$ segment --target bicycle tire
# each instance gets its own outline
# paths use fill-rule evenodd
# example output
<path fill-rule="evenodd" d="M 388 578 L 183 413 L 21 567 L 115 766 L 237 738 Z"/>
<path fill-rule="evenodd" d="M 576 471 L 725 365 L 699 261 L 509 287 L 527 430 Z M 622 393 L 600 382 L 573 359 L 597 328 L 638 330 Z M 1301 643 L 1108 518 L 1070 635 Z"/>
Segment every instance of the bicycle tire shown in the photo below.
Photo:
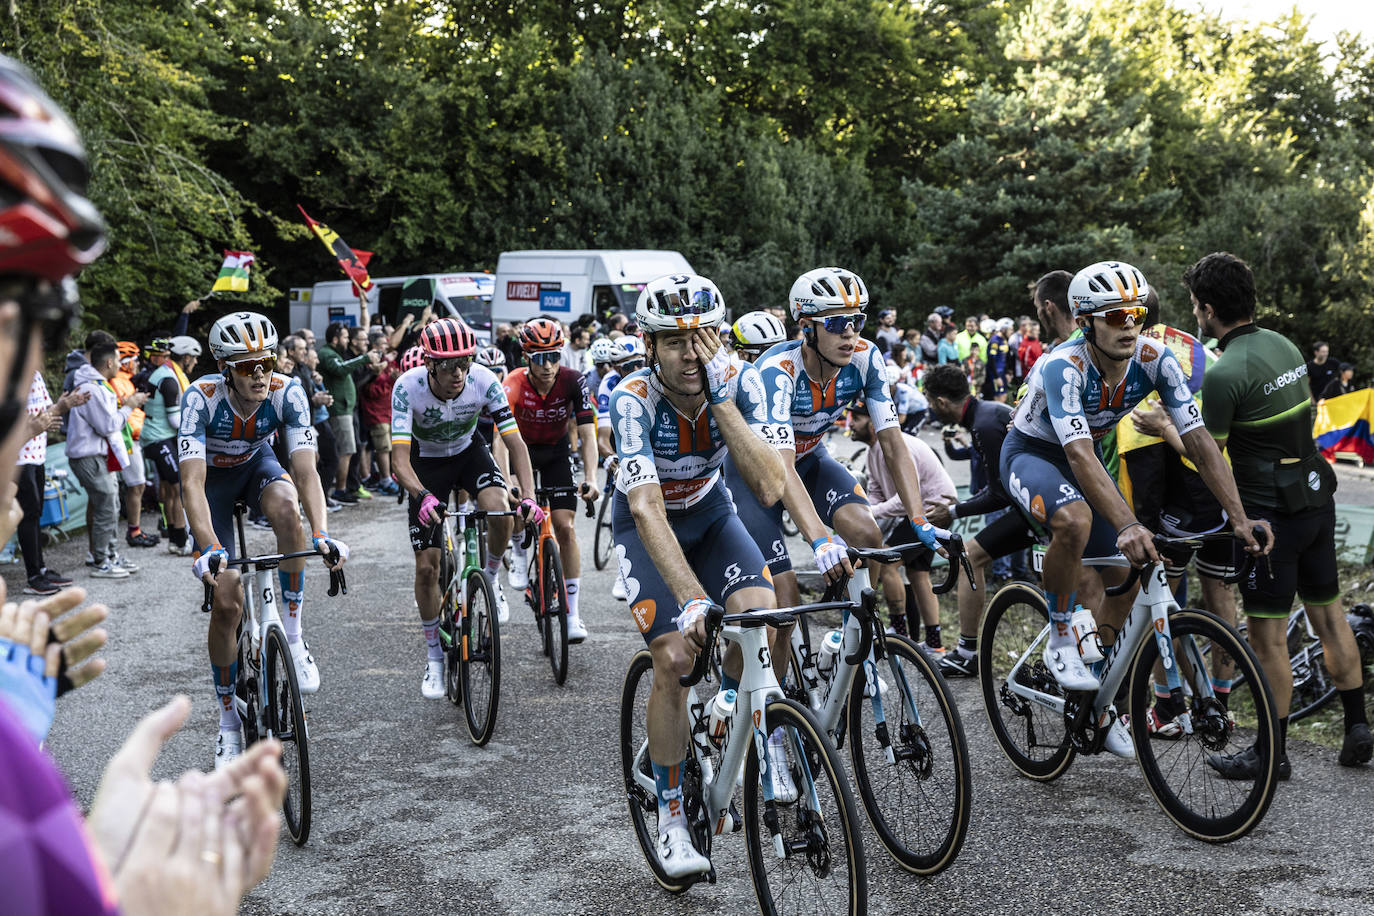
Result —
<path fill-rule="evenodd" d="M 1318 712 L 1331 702 L 1339 692 L 1324 662 L 1324 648 L 1318 644 L 1315 648 L 1308 646 L 1290 659 L 1293 676 L 1293 691 L 1290 706 L 1290 722 L 1302 720 Z"/>
<path fill-rule="evenodd" d="M 282 764 L 287 776 L 287 786 L 283 804 L 283 814 L 289 835 L 298 847 L 308 840 L 311 824 L 311 785 L 310 781 L 308 727 L 294 665 L 284 632 L 277 625 L 268 628 L 265 648 L 265 674 L 268 691 L 267 723 L 272 735 L 282 744 Z"/>
<path fill-rule="evenodd" d="M 780 859 L 766 821 L 757 744 L 751 741 L 745 764 L 743 796 L 743 816 L 750 871 L 760 909 L 763 913 L 810 911 L 847 912 L 855 916 L 867 912 L 866 870 L 857 807 L 834 746 L 825 738 L 811 711 L 790 699 L 776 699 L 764 709 L 764 735 L 783 727 L 792 777 L 798 789 L 798 800 L 790 804 L 776 804 L 782 842 L 789 855 Z M 845 897 L 845 906 L 822 904 L 818 882 L 804 882 L 808 875 L 835 886 L 835 898 Z M 831 880 L 842 868 L 846 878 L 843 889 Z M 814 791 L 820 810 L 816 811 L 807 799 Z M 776 894 L 770 874 L 778 875 Z M 843 850 L 832 849 L 837 839 L 842 842 Z"/>
<path fill-rule="evenodd" d="M 598 510 L 594 538 L 594 562 L 596 570 L 604 570 L 609 564 L 614 548 L 609 505 L 612 501 L 612 493 L 604 493 Z"/>
<path fill-rule="evenodd" d="M 1193 732 L 1171 740 L 1150 734 L 1148 713 L 1154 700 L 1153 670 L 1160 657 L 1158 642 L 1152 637 L 1143 642 L 1136 655 L 1130 677 L 1130 726 L 1138 763 L 1152 794 L 1170 819 L 1192 837 L 1214 843 L 1230 842 L 1248 834 L 1262 820 L 1273 799 L 1277 784 L 1277 712 L 1273 696 L 1252 650 L 1235 631 L 1212 613 L 1187 609 L 1170 615 L 1169 625 L 1179 672 L 1189 677 L 1210 677 L 1210 665 L 1223 651 L 1245 675 L 1244 687 L 1238 690 L 1233 682 L 1226 709 L 1195 687 L 1187 703 L 1193 720 Z M 1253 745 L 1261 759 L 1261 772 L 1252 780 L 1223 781 L 1206 759 L 1213 754 L 1238 752 Z M 1203 639 L 1213 647 L 1206 657 L 1201 651 Z M 1233 800 L 1228 810 L 1220 810 L 1228 798 Z M 1202 672 L 1197 671 L 1196 660 L 1202 660 Z"/>
<path fill-rule="evenodd" d="M 652 656 L 648 649 L 641 649 L 631 660 L 622 687 L 619 722 L 623 785 L 636 840 L 656 882 L 667 891 L 677 894 L 686 890 L 693 881 L 668 876 L 662 867 L 657 854 L 657 797 L 655 791 L 649 791 L 634 778 L 637 764 L 650 783 L 653 777 L 647 754 L 647 703 L 654 679 Z"/>
<path fill-rule="evenodd" d="M 482 746 L 488 742 L 494 730 L 499 702 L 500 674 L 500 636 L 492 585 L 480 569 L 470 569 L 465 580 L 465 612 L 462 617 L 461 661 L 462 697 L 470 738 L 475 745 Z"/>
<path fill-rule="evenodd" d="M 1016 769 L 1028 778 L 1049 782 L 1061 776 L 1073 759 L 1074 750 L 1062 715 L 1004 690 L 1006 678 L 1015 662 L 1038 637 L 1049 619 L 1047 607 L 1039 590 L 1023 583 L 1012 583 L 999 590 L 993 598 L 985 615 L 979 636 L 979 678 L 985 709 L 997 743 Z M 1020 682 L 1049 694 L 1063 696 L 1062 691 L 1036 652 L 1019 671 Z M 1052 737 L 1043 741 L 1040 735 Z"/>
<path fill-rule="evenodd" d="M 966 838 L 971 812 L 972 780 L 967 742 L 955 702 L 945 681 L 929 658 L 913 641 L 899 636 L 887 636 L 887 657 L 878 663 L 880 685 L 886 681 L 882 702 L 886 729 L 896 761 L 890 763 L 876 733 L 872 698 L 867 694 L 864 668 L 859 669 L 849 695 L 849 741 L 853 777 L 870 822 L 890 855 L 903 869 L 921 876 L 935 875 L 954 862 Z M 914 707 L 918 721 L 912 722 L 910 709 Z"/>
<path fill-rule="evenodd" d="M 454 582 L 456 557 L 452 554 L 451 545 L 446 544 L 441 551 L 439 581 L 441 592 L 440 623 L 442 648 L 444 657 L 444 677 L 445 695 L 454 706 L 462 704 L 461 650 L 461 636 L 455 598 L 460 595 L 461 583 Z"/>
<path fill-rule="evenodd" d="M 542 574 L 545 585 L 541 590 L 543 598 L 543 614 L 546 631 L 546 644 L 555 683 L 560 686 L 564 685 L 568 671 L 569 642 L 568 635 L 568 600 L 560 552 L 555 538 L 549 536 L 544 545 Z"/>

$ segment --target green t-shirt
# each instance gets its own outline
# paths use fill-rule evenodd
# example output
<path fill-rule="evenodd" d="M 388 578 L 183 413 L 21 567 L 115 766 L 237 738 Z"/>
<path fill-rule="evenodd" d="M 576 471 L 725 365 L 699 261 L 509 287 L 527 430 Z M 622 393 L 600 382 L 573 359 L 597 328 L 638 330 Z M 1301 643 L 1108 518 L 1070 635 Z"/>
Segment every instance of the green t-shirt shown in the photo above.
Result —
<path fill-rule="evenodd" d="M 1313 405 L 1306 376 L 1306 362 L 1297 347 L 1282 335 L 1250 323 L 1234 330 L 1220 341 L 1221 356 L 1204 374 L 1202 390 L 1202 411 L 1207 430 L 1217 439 L 1226 439 L 1238 491 L 1246 507 L 1282 508 L 1275 480 L 1280 468 L 1294 467 L 1318 453 L 1313 437 Z"/>

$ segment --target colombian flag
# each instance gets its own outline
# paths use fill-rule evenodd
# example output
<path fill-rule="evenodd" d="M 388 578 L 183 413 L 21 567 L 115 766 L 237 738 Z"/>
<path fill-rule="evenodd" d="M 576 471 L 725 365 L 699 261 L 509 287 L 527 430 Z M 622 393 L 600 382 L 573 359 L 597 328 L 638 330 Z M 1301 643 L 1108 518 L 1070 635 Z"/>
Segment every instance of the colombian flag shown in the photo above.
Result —
<path fill-rule="evenodd" d="M 1364 389 L 1318 402 L 1313 432 L 1317 445 L 1328 460 L 1334 461 L 1337 452 L 1358 454 L 1365 463 L 1374 463 L 1374 390 Z"/>
<path fill-rule="evenodd" d="M 225 258 L 217 278 L 212 288 L 212 292 L 246 292 L 249 288 L 249 271 L 256 257 L 250 252 L 224 250 Z"/>

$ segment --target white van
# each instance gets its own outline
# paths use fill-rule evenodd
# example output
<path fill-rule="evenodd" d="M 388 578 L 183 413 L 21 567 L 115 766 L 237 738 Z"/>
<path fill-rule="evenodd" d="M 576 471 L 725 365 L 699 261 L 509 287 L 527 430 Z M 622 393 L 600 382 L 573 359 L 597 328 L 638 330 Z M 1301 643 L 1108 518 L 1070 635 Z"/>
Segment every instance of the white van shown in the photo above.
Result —
<path fill-rule="evenodd" d="M 436 315 L 461 317 L 473 329 L 480 340 L 490 342 L 491 304 L 494 287 L 493 275 L 482 272 L 390 277 L 373 277 L 373 288 L 368 292 L 368 307 L 371 314 L 380 313 L 387 322 L 397 324 L 404 311 L 421 312 L 425 304 L 432 303 Z M 294 288 L 290 291 L 289 320 L 291 330 L 309 326 L 321 339 L 327 325 L 337 321 L 354 327 L 360 323 L 359 301 L 350 280 L 319 282 L 310 288 Z"/>
<path fill-rule="evenodd" d="M 499 257 L 491 306 L 491 321 L 495 323 L 528 319 L 540 314 L 548 314 L 570 324 L 582 315 L 590 313 L 599 318 L 615 311 L 632 315 L 639 293 L 647 282 L 668 274 L 695 272 L 680 252 L 665 250 L 527 250 L 503 252 Z"/>

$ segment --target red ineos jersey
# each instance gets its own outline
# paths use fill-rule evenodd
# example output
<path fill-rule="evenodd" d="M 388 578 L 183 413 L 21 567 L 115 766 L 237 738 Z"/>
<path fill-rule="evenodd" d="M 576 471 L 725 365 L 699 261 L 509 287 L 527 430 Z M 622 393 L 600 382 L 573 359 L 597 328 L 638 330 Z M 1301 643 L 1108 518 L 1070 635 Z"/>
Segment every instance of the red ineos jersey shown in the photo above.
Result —
<path fill-rule="evenodd" d="M 568 421 L 575 417 L 578 425 L 594 423 L 596 415 L 585 380 L 579 371 L 561 365 L 547 396 L 540 396 L 529 377 L 527 368 L 522 367 L 508 374 L 503 383 L 509 402 L 523 440 L 531 445 L 551 445 L 562 441 L 568 434 Z"/>

